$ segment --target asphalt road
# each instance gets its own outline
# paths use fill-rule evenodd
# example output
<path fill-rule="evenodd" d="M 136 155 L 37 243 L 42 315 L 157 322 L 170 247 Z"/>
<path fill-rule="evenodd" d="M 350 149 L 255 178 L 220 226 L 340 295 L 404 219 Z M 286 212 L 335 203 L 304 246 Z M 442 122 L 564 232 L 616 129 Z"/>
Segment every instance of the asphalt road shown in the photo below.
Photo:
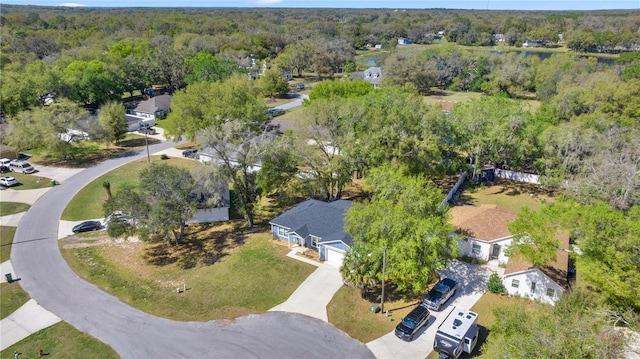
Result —
<path fill-rule="evenodd" d="M 104 173 L 133 160 L 144 157 L 147 152 L 141 151 L 136 155 L 110 160 L 85 170 L 69 178 L 61 185 L 51 189 L 24 215 L 17 228 L 12 248 L 11 259 L 16 274 L 23 289 L 42 306 L 80 330 L 88 333 L 111 346 L 124 358 L 346 358 L 374 358 L 370 350 L 363 344 L 351 338 L 331 325 L 320 320 L 297 314 L 272 312 L 238 318 L 232 321 L 180 322 L 155 317 L 133 308 L 78 277 L 70 268 L 60 254 L 57 242 L 58 223 L 64 207 L 84 185 Z M 149 147 L 151 152 L 157 152 L 176 145 L 170 141 Z"/>

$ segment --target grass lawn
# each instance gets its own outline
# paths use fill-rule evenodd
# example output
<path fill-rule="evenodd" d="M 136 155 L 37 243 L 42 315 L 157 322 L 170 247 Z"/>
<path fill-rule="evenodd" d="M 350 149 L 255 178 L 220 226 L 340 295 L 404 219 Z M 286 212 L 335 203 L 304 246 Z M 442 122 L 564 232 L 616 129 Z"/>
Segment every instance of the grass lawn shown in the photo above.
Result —
<path fill-rule="evenodd" d="M 51 179 L 32 174 L 27 174 L 13 172 L 5 175 L 14 177 L 20 183 L 17 185 L 10 188 L 16 190 L 25 190 L 43 188 L 51 186 Z"/>
<path fill-rule="evenodd" d="M 23 212 L 27 211 L 30 207 L 30 205 L 24 203 L 12 202 L 1 202 L 0 211 L 0 216 L 4 216 Z"/>
<path fill-rule="evenodd" d="M 265 101 L 268 107 L 273 107 L 281 105 L 295 101 L 298 98 L 294 97 L 290 97 L 284 98 L 275 97 L 273 98 L 265 98 Z"/>
<path fill-rule="evenodd" d="M 298 106 L 291 109 L 286 110 L 285 114 L 274 118 L 276 119 L 280 119 L 287 120 L 293 122 L 298 122 L 301 116 L 303 116 L 304 107 L 302 106 Z"/>
<path fill-rule="evenodd" d="M 541 186 L 528 183 L 499 179 L 494 182 L 486 183 L 480 186 L 472 188 L 465 188 L 460 197 L 453 205 L 468 205 L 495 204 L 501 207 L 517 212 L 522 208 L 526 206 L 537 211 L 541 209 L 545 203 L 553 202 L 554 198 L 549 191 Z"/>
<path fill-rule="evenodd" d="M 103 144 L 92 141 L 81 141 L 75 144 L 66 161 L 57 156 L 51 156 L 46 149 L 42 148 L 29 150 L 28 153 L 31 156 L 28 161 L 32 163 L 37 170 L 37 164 L 56 167 L 81 168 L 89 167 L 95 165 L 108 159 L 120 156 L 132 151 L 145 147 L 145 139 L 143 135 L 132 133 L 127 133 L 124 139 L 117 144 Z M 160 143 L 158 139 L 148 138 L 149 145 Z"/>
<path fill-rule="evenodd" d="M 37 332 L 32 335 L 0 352 L 0 358 L 13 359 L 14 351 L 19 351 L 21 359 L 34 358 L 38 358 L 38 350 L 42 349 L 46 357 L 55 358 L 120 358 L 116 351 L 107 345 L 89 335 L 79 331 L 69 324 L 65 322 L 61 322 Z"/>
<path fill-rule="evenodd" d="M 0 226 L 0 263 L 9 260 L 10 256 L 11 248 L 16 229 L 16 227 Z M 0 273 L 0 275 L 4 275 L 4 273 Z M 4 202 L 2 206 L 4 209 Z"/>
<path fill-rule="evenodd" d="M 96 218 L 100 218 L 104 216 L 102 205 L 106 197 L 106 193 L 103 187 L 103 182 L 108 180 L 111 185 L 112 194 L 116 194 L 119 189 L 126 185 L 138 187 L 138 180 L 140 172 L 149 166 L 146 157 L 145 158 L 129 163 L 99 177 L 90 183 L 77 193 L 64 210 L 61 218 L 64 220 L 75 221 Z M 183 168 L 191 168 L 201 164 L 196 161 L 172 157 L 167 160 L 161 160 L 159 156 L 151 156 L 152 163 L 162 163 Z"/>
<path fill-rule="evenodd" d="M 366 294 L 364 299 L 361 297 L 359 289 L 343 286 L 337 292 L 327 307 L 327 313 L 329 322 L 352 337 L 364 343 L 371 341 L 389 333 L 394 330 L 399 321 L 411 311 L 420 301 L 422 297 L 410 298 L 406 298 L 394 295 L 392 291 L 385 293 L 385 310 L 392 310 L 392 315 L 388 317 L 380 313 L 375 314 L 369 311 L 371 304 L 380 305 L 380 298 L 375 295 Z M 378 295 L 381 291 L 378 289 Z"/>
<path fill-rule="evenodd" d="M 0 284 L 0 319 L 6 318 L 8 316 L 24 304 L 30 299 L 29 295 L 21 288 L 18 282 L 9 283 L 5 282 Z"/>
<path fill-rule="evenodd" d="M 81 277 L 130 305 L 156 316 L 183 321 L 203 321 L 215 319 L 232 318 L 252 313 L 261 313 L 285 301 L 316 267 L 286 257 L 287 248 L 271 239 L 270 233 L 242 233 L 228 225 L 215 224 L 204 228 L 197 228 L 197 233 L 190 233 L 187 241 L 181 246 L 170 245 L 165 242 L 135 242 L 125 241 L 117 244 L 110 240 L 75 241 L 70 239 L 60 241 L 61 251 L 68 263 Z M 187 292 L 177 293 L 176 288 L 182 288 L 186 284 Z"/>

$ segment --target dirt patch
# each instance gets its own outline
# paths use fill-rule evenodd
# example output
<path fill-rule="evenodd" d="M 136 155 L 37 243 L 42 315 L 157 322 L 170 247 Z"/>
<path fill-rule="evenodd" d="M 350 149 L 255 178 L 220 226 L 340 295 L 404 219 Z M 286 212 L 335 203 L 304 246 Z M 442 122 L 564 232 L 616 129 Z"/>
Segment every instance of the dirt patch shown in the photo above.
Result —
<path fill-rule="evenodd" d="M 304 252 L 300 253 L 296 253 L 296 255 L 302 257 L 315 261 L 319 263 L 323 263 L 319 258 L 319 252 L 314 250 L 309 249 L 305 249 Z"/>
<path fill-rule="evenodd" d="M 140 242 L 139 237 L 130 237 L 126 239 L 122 238 L 112 238 L 107 235 L 98 236 L 94 237 L 80 237 L 73 235 L 72 236 L 66 237 L 63 242 L 62 248 L 68 249 L 103 246 L 114 245 L 124 247 L 128 247 L 134 244 L 139 244 Z"/>

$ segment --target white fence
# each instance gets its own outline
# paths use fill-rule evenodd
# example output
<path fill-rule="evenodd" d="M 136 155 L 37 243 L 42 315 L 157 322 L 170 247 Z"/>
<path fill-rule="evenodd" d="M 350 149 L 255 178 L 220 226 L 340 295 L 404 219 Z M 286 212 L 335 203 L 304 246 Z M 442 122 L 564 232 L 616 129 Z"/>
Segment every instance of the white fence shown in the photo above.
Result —
<path fill-rule="evenodd" d="M 540 184 L 540 176 L 535 174 L 525 173 L 521 172 L 517 172 L 501 169 L 495 168 L 495 176 L 500 178 L 536 184 Z"/>
<path fill-rule="evenodd" d="M 456 193 L 466 178 L 467 176 L 467 172 L 464 172 L 461 176 L 457 181 L 453 188 L 451 189 L 443 201 L 441 205 L 442 206 L 443 206 L 450 202 L 453 198 L 453 197 Z"/>

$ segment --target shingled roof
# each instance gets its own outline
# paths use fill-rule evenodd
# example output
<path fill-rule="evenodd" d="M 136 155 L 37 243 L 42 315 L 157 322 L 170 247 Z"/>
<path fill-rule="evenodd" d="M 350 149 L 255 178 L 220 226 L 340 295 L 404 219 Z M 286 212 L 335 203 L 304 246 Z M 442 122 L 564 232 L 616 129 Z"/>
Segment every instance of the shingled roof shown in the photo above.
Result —
<path fill-rule="evenodd" d="M 148 100 L 142 101 L 136 106 L 135 111 L 140 112 L 153 114 L 159 110 L 169 109 L 171 107 L 171 103 L 172 95 L 159 95 Z"/>
<path fill-rule="evenodd" d="M 451 208 L 452 222 L 461 232 L 470 237 L 484 241 L 490 241 L 510 236 L 511 234 L 506 225 L 516 219 L 516 213 L 496 205 L 484 204 L 478 207 L 474 206 L 455 206 Z"/>
<path fill-rule="evenodd" d="M 294 232 L 303 237 L 311 235 L 321 238 L 321 242 L 326 242 L 339 240 L 348 245 L 352 245 L 352 239 L 344 229 L 344 215 L 353 202 L 345 200 L 338 200 L 328 203 L 313 199 L 309 199 L 299 204 L 270 221 L 270 224 L 281 227 L 288 228 L 290 232 Z"/>
<path fill-rule="evenodd" d="M 535 266 L 521 258 L 516 257 L 510 258 L 505 268 L 504 274 L 506 275 L 531 269 L 536 268 L 540 269 L 543 273 L 566 290 L 568 287 L 568 282 L 567 278 L 568 272 L 569 254 L 567 250 L 569 247 L 569 236 L 563 232 L 556 235 L 556 239 L 560 241 L 560 247 L 557 251 L 556 260 L 548 266 Z"/>

